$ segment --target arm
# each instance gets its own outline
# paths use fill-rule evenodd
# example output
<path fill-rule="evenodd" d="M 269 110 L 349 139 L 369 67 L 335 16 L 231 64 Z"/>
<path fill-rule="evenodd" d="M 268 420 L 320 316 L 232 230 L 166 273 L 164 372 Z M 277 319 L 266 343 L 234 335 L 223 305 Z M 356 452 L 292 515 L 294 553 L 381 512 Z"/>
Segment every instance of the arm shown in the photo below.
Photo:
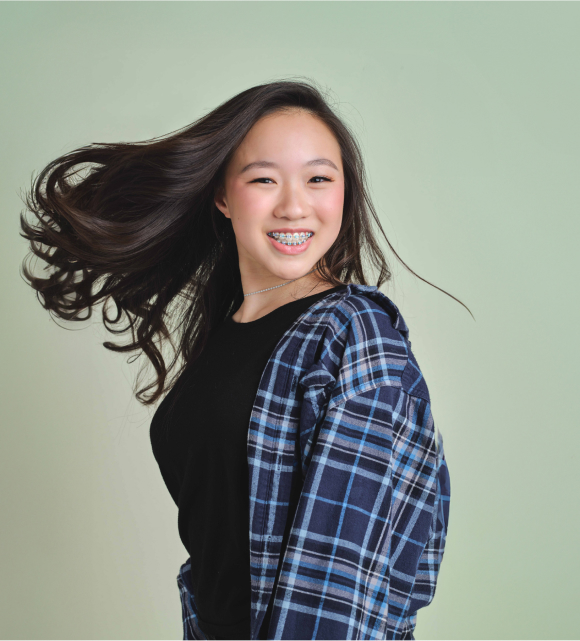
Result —
<path fill-rule="evenodd" d="M 429 402 L 409 395 L 398 386 L 383 385 L 356 394 L 329 408 L 311 437 L 309 461 L 284 557 L 275 598 L 270 628 L 275 639 L 379 639 L 412 638 L 414 608 L 418 602 L 413 596 L 414 576 L 429 562 L 424 554 L 432 535 L 433 516 L 437 505 L 437 450 Z M 436 573 L 429 569 L 429 580 L 435 583 Z"/>

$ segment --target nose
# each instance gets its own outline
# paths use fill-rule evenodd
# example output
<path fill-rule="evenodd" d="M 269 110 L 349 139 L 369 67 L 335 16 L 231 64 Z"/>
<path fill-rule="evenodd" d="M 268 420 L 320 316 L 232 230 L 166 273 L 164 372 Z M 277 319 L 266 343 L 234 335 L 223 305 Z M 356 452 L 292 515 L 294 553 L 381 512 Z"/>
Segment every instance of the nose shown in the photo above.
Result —
<path fill-rule="evenodd" d="M 306 197 L 299 185 L 287 183 L 280 193 L 280 198 L 274 210 L 274 215 L 278 218 L 286 218 L 291 220 L 303 218 L 308 215 L 309 207 Z"/>

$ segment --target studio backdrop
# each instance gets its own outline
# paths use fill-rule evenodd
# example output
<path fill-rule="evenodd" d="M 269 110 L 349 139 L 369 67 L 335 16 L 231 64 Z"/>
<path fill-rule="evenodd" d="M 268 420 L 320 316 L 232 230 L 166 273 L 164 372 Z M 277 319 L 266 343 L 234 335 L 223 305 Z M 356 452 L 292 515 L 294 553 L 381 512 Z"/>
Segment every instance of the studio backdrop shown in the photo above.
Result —
<path fill-rule="evenodd" d="M 22 198 L 34 174 L 59 155 L 90 142 L 143 141 L 184 127 L 243 89 L 274 79 L 308 77 L 324 88 L 361 143 L 373 200 L 388 238 L 401 257 L 418 274 L 467 303 L 476 320 L 453 299 L 411 275 L 384 246 L 395 277 L 380 289 L 399 306 L 409 326 L 413 350 L 429 383 L 434 419 L 443 437 L 452 484 L 448 541 L 433 604 L 418 614 L 417 639 L 572 639 L 578 637 L 579 438 L 578 411 L 578 250 L 580 199 L 580 4 L 536 2 L 329 2 L 0 2 L 0 197 L 2 305 L 2 379 L 0 471 L 2 515 L 0 637 L 18 639 L 181 639 L 182 627 L 176 575 L 187 554 L 178 536 L 176 508 L 162 482 L 151 450 L 148 428 L 154 408 L 143 408 L 132 395 L 139 364 L 103 348 L 107 336 L 98 314 L 79 324 L 52 321 L 20 274 L 28 244 L 18 235 Z"/>

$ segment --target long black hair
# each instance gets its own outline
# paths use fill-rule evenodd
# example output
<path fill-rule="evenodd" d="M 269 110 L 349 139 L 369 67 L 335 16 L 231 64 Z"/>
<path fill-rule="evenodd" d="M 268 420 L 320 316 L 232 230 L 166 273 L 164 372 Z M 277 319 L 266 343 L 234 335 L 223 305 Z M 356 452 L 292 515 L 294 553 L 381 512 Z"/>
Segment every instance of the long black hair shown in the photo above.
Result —
<path fill-rule="evenodd" d="M 323 91 L 311 80 L 280 80 L 256 86 L 239 93 L 188 126 L 164 136 L 139 142 L 91 143 L 54 159 L 38 174 L 25 198 L 26 210 L 20 217 L 22 236 L 30 241 L 30 251 L 23 263 L 23 277 L 36 290 L 39 301 L 52 314 L 67 320 L 84 320 L 90 317 L 94 306 L 101 301 L 103 325 L 113 334 L 131 333 L 131 341 L 123 345 L 104 341 L 105 348 L 118 352 L 136 352 L 135 359 L 144 353 L 155 368 L 156 378 L 135 393 L 142 404 L 153 404 L 175 381 L 184 368 L 200 354 L 212 329 L 244 302 L 233 224 L 215 207 L 214 196 L 223 185 L 227 163 L 252 126 L 265 115 L 299 107 L 318 118 L 330 128 L 341 148 L 345 185 L 342 225 L 336 241 L 316 265 L 321 278 L 334 286 L 347 282 L 368 285 L 363 266 L 364 257 L 375 271 L 378 288 L 392 276 L 371 223 L 375 223 L 395 255 L 408 270 L 425 282 L 401 260 L 387 239 L 368 193 L 361 151 L 351 131 L 333 111 Z M 34 255 L 45 261 L 45 277 L 34 276 L 27 263 Z M 168 365 L 162 349 L 168 342 L 174 352 Z M 31 224 L 24 215 L 31 212 L 34 216 Z"/>

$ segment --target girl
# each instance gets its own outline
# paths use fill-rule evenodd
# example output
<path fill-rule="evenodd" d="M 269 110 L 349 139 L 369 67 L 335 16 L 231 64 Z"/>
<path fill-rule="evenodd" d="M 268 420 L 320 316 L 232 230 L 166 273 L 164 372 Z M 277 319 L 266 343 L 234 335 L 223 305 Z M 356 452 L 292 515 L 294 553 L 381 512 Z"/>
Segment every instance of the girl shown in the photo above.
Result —
<path fill-rule="evenodd" d="M 184 639 L 413 639 L 417 610 L 432 602 L 445 544 L 449 509 L 449 478 L 441 438 L 433 423 L 428 389 L 412 351 L 407 325 L 394 303 L 378 289 L 391 275 L 371 225 L 371 218 L 384 235 L 366 189 L 362 157 L 354 137 L 313 82 L 277 81 L 243 91 L 181 131 L 141 143 L 91 144 L 55 159 L 36 177 L 25 203 L 37 219 L 32 223 L 21 216 L 22 235 L 30 241 L 31 251 L 53 268 L 46 278 L 35 277 L 25 263 L 23 273 L 46 309 L 66 320 L 85 319 L 102 300 L 103 323 L 113 333 L 131 330 L 131 341 L 124 345 L 105 342 L 107 349 L 146 355 L 155 370 L 155 379 L 136 393 L 142 404 L 153 404 L 165 394 L 151 421 L 150 440 L 164 481 L 178 508 L 178 529 L 188 556 L 177 577 L 183 613 Z M 379 272 L 376 285 L 367 285 L 363 254 Z M 174 349 L 171 359 L 162 351 L 168 343 Z"/>

